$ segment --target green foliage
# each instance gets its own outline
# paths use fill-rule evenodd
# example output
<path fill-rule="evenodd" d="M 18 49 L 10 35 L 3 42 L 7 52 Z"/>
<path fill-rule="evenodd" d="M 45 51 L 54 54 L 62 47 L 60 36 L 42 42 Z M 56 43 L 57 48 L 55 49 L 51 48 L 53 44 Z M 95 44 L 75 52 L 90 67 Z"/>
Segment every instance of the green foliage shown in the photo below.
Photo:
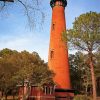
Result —
<path fill-rule="evenodd" d="M 15 53 L 17 53 L 17 51 L 15 50 L 11 50 L 7 48 L 6 48 L 0 51 L 0 57 L 5 57 L 9 55 L 11 55 Z"/>
<path fill-rule="evenodd" d="M 86 58 L 87 55 L 80 52 L 76 52 L 78 53 L 75 53 L 75 55 L 70 54 L 69 57 L 70 70 L 71 74 L 71 79 L 72 87 L 77 90 L 78 90 L 83 93 L 86 94 L 89 92 L 91 91 L 88 91 L 88 89 L 91 85 L 92 83 L 91 82 L 91 78 L 90 69 L 86 62 L 87 60 L 86 61 L 87 56 Z"/>
<path fill-rule="evenodd" d="M 80 89 L 82 86 L 81 87 L 82 83 L 82 77 L 81 79 L 82 74 L 82 70 L 80 69 L 84 66 L 82 66 L 83 62 L 81 60 L 79 56 L 81 54 L 76 53 L 75 55 L 70 54 L 69 57 L 70 70 L 71 74 L 71 79 L 72 87 L 77 90 L 81 90 Z M 78 83 L 77 81 L 78 79 Z M 81 68 L 80 68 L 80 67 L 81 67 Z"/>
<path fill-rule="evenodd" d="M 85 95 L 79 95 L 75 96 L 73 100 L 92 100 L 92 98 Z"/>
<path fill-rule="evenodd" d="M 95 65 L 95 72 L 96 78 L 100 78 L 100 48 L 95 54 L 94 60 L 95 62 L 94 61 Z"/>
<path fill-rule="evenodd" d="M 4 92 L 6 95 L 10 92 L 8 91 L 16 90 L 16 87 L 18 83 L 23 82 L 23 80 L 28 79 L 30 81 L 31 79 L 31 83 L 35 85 L 37 84 L 42 85 L 45 83 L 53 82 L 52 78 L 54 74 L 53 73 L 53 72 L 49 70 L 47 64 L 42 60 L 41 59 L 38 54 L 39 53 L 33 52 L 34 53 L 30 53 L 26 51 L 18 52 L 14 50 L 6 49 L 4 49 L 0 51 L 0 91 Z"/>
<path fill-rule="evenodd" d="M 87 56 L 89 55 L 79 52 L 74 53 L 76 54 L 70 54 L 69 57 L 70 70 L 71 74 L 71 80 L 72 88 L 76 89 L 76 90 L 80 91 L 80 93 L 87 95 L 91 95 L 92 91 L 92 82 L 91 77 L 90 68 L 87 61 L 88 61 L 87 58 L 88 60 Z M 94 54 L 94 58 L 93 58 L 95 62 L 93 63 L 95 64 L 94 69 L 96 77 L 97 91 L 98 97 L 100 94 L 100 89 L 99 85 L 100 77 L 100 65 L 99 67 L 100 63 L 100 58 L 99 60 L 100 56 L 100 52 L 99 50 Z"/>
<path fill-rule="evenodd" d="M 79 50 L 87 52 L 88 56 L 87 55 L 88 60 L 87 58 L 88 63 L 87 63 L 90 68 L 91 74 L 92 83 L 93 91 L 93 99 L 96 100 L 96 83 L 94 69 L 95 65 L 94 67 L 94 61 L 93 56 L 94 58 L 94 52 L 96 52 L 100 47 L 100 13 L 92 12 L 88 12 L 90 13 L 86 13 L 81 15 L 77 18 L 76 18 L 74 23 L 73 24 L 73 28 L 64 33 L 63 37 L 65 41 L 68 41 L 70 46 L 72 47 L 70 48 L 75 48 Z"/>
<path fill-rule="evenodd" d="M 46 83 L 53 83 L 53 82 L 52 78 L 54 74 L 53 73 L 52 71 L 48 71 L 50 70 L 46 68 L 48 67 L 41 65 L 43 66 L 38 66 L 34 67 L 31 79 L 32 84 L 36 85 L 41 86 Z"/>
<path fill-rule="evenodd" d="M 66 34 L 65 32 L 64 35 L 64 36 L 71 45 L 71 49 L 73 44 L 73 47 L 78 49 L 81 50 L 89 51 L 91 50 L 93 51 L 99 48 L 100 46 L 100 13 L 92 12 L 90 12 L 88 13 L 80 15 L 77 19 L 76 17 L 74 24 L 73 22 L 73 29 L 67 30 Z"/>

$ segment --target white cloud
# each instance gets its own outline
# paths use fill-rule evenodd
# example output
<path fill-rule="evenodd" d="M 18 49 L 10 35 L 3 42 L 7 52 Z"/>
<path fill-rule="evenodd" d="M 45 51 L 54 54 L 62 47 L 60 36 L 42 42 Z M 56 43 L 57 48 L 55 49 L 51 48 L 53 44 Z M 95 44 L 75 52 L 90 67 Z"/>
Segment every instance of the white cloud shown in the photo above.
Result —
<path fill-rule="evenodd" d="M 28 33 L 24 33 L 24 35 L 19 35 L 21 36 L 15 35 L 17 36 L 10 36 L 12 35 L 8 36 L 5 36 L 1 37 L 0 44 L 0 49 L 7 48 L 20 51 L 26 50 L 30 52 L 36 51 L 41 57 L 43 59 L 46 61 L 47 61 L 48 53 L 48 41 L 44 41 L 46 40 L 43 38 L 46 38 L 41 35 L 43 34 L 38 34 Z"/>

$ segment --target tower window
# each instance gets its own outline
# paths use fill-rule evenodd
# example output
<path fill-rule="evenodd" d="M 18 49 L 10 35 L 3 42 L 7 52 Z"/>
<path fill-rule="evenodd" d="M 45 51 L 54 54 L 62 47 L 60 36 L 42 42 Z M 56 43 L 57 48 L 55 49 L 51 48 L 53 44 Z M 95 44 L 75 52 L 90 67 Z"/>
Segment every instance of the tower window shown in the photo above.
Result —
<path fill-rule="evenodd" d="M 53 31 L 55 28 L 55 24 L 53 22 L 52 27 Z"/>
<path fill-rule="evenodd" d="M 52 59 L 54 56 L 54 51 L 52 49 L 50 52 L 50 58 Z"/>

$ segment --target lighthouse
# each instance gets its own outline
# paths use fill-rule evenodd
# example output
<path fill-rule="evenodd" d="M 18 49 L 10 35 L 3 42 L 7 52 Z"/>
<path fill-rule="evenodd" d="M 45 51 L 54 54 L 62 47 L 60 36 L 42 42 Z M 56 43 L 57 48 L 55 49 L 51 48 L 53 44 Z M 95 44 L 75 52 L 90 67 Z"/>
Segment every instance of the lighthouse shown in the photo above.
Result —
<path fill-rule="evenodd" d="M 56 85 L 56 88 L 63 89 L 69 89 L 71 88 L 70 81 L 70 74 L 69 70 L 68 57 L 68 51 L 67 44 L 63 41 L 62 37 L 62 33 L 66 30 L 65 12 L 65 8 L 67 5 L 67 1 L 65 0 L 51 0 L 50 3 L 50 5 L 52 9 L 52 18 L 51 25 L 50 40 L 49 50 L 48 63 L 49 69 L 53 71 L 55 74 L 55 75 L 54 79 L 53 79 Z"/>
<path fill-rule="evenodd" d="M 25 85 L 25 86 L 20 85 L 19 90 L 19 95 L 20 99 L 18 100 L 22 100 L 21 96 L 22 97 L 26 97 L 26 100 L 44 100 L 72 100 L 74 96 L 75 90 L 71 89 L 70 76 L 69 66 L 68 59 L 68 51 L 67 44 L 62 38 L 62 34 L 65 30 L 66 31 L 65 11 L 65 7 L 67 6 L 67 1 L 65 0 L 51 0 L 50 3 L 50 5 L 52 9 L 52 19 L 51 23 L 50 40 L 49 48 L 48 63 L 49 69 L 52 70 L 55 74 L 54 78 L 53 79 L 55 84 L 48 83 L 44 84 L 42 88 L 41 88 L 37 85 L 36 87 L 34 84 L 28 83 L 30 85 Z M 27 96 L 25 96 L 25 94 L 26 92 Z M 25 92 L 22 91 L 24 90 Z M 25 87 L 26 86 L 28 87 Z"/>

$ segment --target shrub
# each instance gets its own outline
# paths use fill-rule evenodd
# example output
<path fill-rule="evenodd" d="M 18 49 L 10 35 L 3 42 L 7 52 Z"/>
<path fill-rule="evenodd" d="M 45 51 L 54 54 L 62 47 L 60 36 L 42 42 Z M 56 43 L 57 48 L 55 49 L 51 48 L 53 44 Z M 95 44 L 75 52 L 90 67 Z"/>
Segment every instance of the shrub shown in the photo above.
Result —
<path fill-rule="evenodd" d="M 92 100 L 92 98 L 88 96 L 84 95 L 78 95 L 76 96 L 75 96 L 73 100 Z"/>

